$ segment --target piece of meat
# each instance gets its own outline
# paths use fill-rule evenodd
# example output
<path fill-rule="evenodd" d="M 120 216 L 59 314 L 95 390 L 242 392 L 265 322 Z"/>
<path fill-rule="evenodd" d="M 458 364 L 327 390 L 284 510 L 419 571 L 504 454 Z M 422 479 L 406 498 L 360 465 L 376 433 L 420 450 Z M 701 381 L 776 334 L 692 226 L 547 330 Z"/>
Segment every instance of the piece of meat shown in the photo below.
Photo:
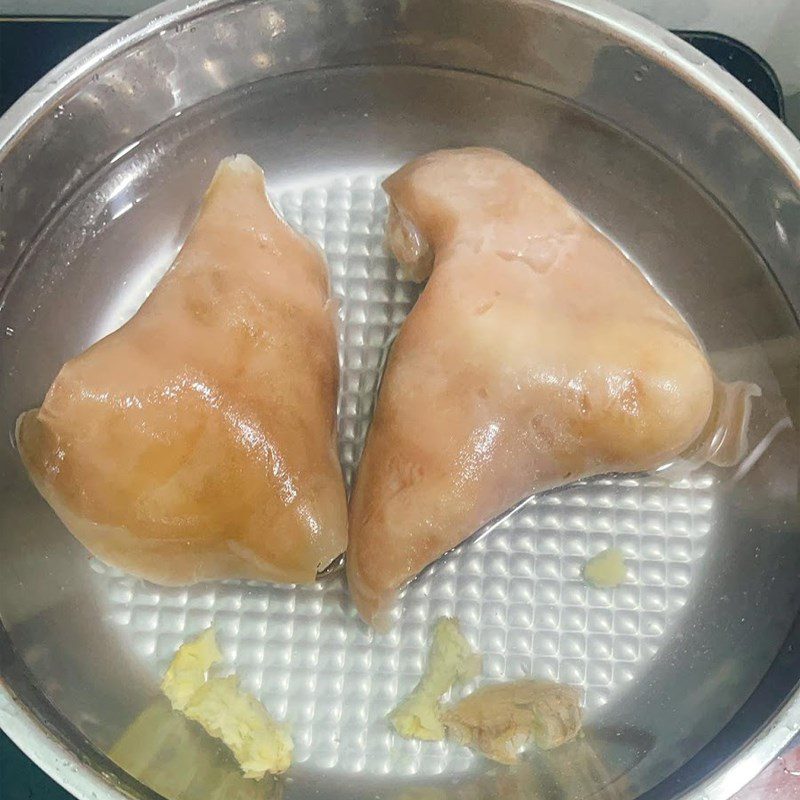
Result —
<path fill-rule="evenodd" d="M 741 450 L 753 387 L 737 383 L 720 394 L 708 360 L 690 328 L 616 246 L 594 228 L 540 175 L 501 152 L 485 149 L 439 151 L 413 161 L 388 178 L 384 185 L 391 200 L 388 238 L 395 255 L 412 278 L 430 280 L 392 346 L 352 497 L 347 569 L 350 591 L 363 618 L 381 627 L 398 590 L 426 566 L 502 512 L 530 494 L 597 474 L 647 470 L 663 465 L 689 449 L 708 460 L 735 461 Z"/>
<path fill-rule="evenodd" d="M 338 374 L 336 338 L 326 265 L 319 251 L 278 217 L 266 196 L 263 172 L 250 158 L 240 155 L 222 161 L 207 192 L 198 217 L 172 268 L 129 322 L 69 362 L 60 370 L 40 409 L 25 413 L 16 425 L 20 452 L 34 484 L 74 535 L 99 559 L 160 584 L 185 584 L 210 579 L 241 578 L 307 583 L 345 549 L 347 532 L 346 497 L 336 449 L 335 415 Z"/>

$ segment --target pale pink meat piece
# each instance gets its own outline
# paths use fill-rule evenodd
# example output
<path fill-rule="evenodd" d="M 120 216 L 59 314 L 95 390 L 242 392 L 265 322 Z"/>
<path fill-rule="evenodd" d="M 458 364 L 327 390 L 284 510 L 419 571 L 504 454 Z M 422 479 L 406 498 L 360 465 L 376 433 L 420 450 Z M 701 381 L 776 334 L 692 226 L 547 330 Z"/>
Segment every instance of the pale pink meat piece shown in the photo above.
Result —
<path fill-rule="evenodd" d="M 429 281 L 392 346 L 351 501 L 347 571 L 350 590 L 363 619 L 381 627 L 399 589 L 422 569 L 527 495 L 593 475 L 654 469 L 690 449 L 711 461 L 718 450 L 727 463 L 739 457 L 752 389 L 736 383 L 721 394 L 706 355 L 685 321 L 611 241 L 596 230 L 540 175 L 505 154 L 485 148 L 438 151 L 410 162 L 383 184 L 391 200 L 388 242 L 410 276 Z M 725 422 L 721 436 L 717 418 Z"/>
<path fill-rule="evenodd" d="M 17 426 L 20 451 L 33 482 L 77 539 L 102 560 L 159 584 L 184 584 L 210 579 L 243 578 L 306 583 L 346 548 L 347 504 L 336 448 L 335 421 L 338 363 L 327 268 L 319 251 L 278 217 L 266 196 L 263 171 L 248 157 L 239 155 L 222 161 L 206 194 L 197 221 L 171 268 L 130 322 L 63 366 L 40 407 L 21 416 Z"/>

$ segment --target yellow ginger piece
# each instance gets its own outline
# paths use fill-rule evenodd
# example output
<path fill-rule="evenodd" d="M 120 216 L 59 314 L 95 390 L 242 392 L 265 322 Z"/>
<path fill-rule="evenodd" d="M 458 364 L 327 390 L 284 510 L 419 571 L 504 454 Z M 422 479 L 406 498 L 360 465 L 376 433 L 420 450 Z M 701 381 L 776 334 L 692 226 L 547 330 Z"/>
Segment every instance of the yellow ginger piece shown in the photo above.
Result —
<path fill-rule="evenodd" d="M 198 722 L 210 735 L 219 739 L 232 751 L 246 778 L 261 778 L 266 773 L 276 774 L 286 771 L 292 762 L 293 744 L 287 726 L 277 722 L 257 699 L 239 688 L 236 676 L 210 679 L 194 694 L 184 712 L 188 718 Z"/>
<path fill-rule="evenodd" d="M 163 678 L 161 688 L 175 710 L 183 711 L 196 691 L 205 683 L 208 670 L 222 659 L 216 640 L 213 628 L 208 628 L 193 640 L 186 643 L 179 648 Z"/>
<path fill-rule="evenodd" d="M 217 646 L 213 629 L 209 629 L 179 648 L 162 681 L 161 688 L 175 710 L 182 712 L 187 718 L 199 723 L 211 736 L 221 740 L 233 753 L 246 778 L 261 779 L 267 772 L 276 774 L 287 770 L 292 760 L 293 743 L 287 726 L 277 723 L 257 699 L 239 688 L 236 676 L 206 679 L 208 670 L 223 658 Z"/>
<path fill-rule="evenodd" d="M 597 588 L 616 588 L 624 582 L 626 577 L 626 566 L 622 552 L 614 547 L 602 551 L 587 561 L 584 570 L 584 578 L 591 585 Z"/>
<path fill-rule="evenodd" d="M 460 630 L 458 620 L 451 618 L 441 618 L 436 623 L 425 672 L 413 692 L 390 713 L 390 722 L 402 737 L 429 740 L 442 740 L 446 734 L 442 720 L 440 700 L 455 684 L 468 682 L 479 674 L 481 666 L 481 656 L 474 652 Z"/>

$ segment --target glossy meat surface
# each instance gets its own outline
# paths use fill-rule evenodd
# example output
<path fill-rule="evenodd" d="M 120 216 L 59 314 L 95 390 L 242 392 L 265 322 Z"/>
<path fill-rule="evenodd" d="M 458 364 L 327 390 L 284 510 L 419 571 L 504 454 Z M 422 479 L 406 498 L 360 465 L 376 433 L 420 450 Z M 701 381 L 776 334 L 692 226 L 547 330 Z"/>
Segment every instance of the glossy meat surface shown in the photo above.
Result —
<path fill-rule="evenodd" d="M 602 473 L 649 470 L 670 461 L 703 438 L 715 415 L 715 378 L 703 350 L 685 322 L 613 243 L 596 230 L 541 176 L 503 153 L 485 149 L 438 151 L 409 163 L 384 182 L 391 201 L 388 238 L 395 255 L 412 278 L 430 280 L 392 346 L 353 494 L 347 566 L 350 590 L 363 617 L 379 627 L 398 590 L 423 568 L 529 494 Z M 745 426 L 750 397 L 735 393 L 741 403 L 723 403 L 727 414 L 739 407 L 738 428 Z M 723 436 L 730 448 L 743 437 Z"/>
<path fill-rule="evenodd" d="M 36 486 L 72 532 L 91 551 L 106 562 L 158 583 L 182 584 L 211 579 L 244 578 L 307 583 L 346 547 L 347 525 L 345 492 L 336 450 L 335 413 L 339 370 L 326 264 L 318 250 L 278 217 L 265 194 L 263 171 L 249 158 L 240 155 L 222 161 L 206 194 L 198 217 L 173 266 L 130 322 L 64 365 L 39 408 L 23 415 L 17 424 L 20 453 Z"/>

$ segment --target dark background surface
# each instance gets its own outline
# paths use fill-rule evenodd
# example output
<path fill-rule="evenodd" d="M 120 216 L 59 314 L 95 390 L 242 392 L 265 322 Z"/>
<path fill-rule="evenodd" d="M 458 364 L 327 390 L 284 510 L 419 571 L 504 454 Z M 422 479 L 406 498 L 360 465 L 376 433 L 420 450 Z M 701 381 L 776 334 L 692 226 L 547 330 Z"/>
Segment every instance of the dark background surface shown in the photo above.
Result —
<path fill-rule="evenodd" d="M 0 114 L 4 111 L 39 78 L 82 45 L 114 25 L 118 20 L 108 19 L 34 20 L 18 19 L 0 21 Z M 733 40 L 712 33 L 678 32 L 681 36 L 716 61 L 756 94 L 777 114 L 783 118 L 783 99 L 780 86 L 770 67 L 753 51 Z M 71 795 L 51 780 L 29 760 L 0 731 L 0 800 L 71 800 Z"/>
<path fill-rule="evenodd" d="M 0 800 L 73 800 L 71 795 L 50 779 L 18 750 L 4 734 L 0 733 Z"/>

